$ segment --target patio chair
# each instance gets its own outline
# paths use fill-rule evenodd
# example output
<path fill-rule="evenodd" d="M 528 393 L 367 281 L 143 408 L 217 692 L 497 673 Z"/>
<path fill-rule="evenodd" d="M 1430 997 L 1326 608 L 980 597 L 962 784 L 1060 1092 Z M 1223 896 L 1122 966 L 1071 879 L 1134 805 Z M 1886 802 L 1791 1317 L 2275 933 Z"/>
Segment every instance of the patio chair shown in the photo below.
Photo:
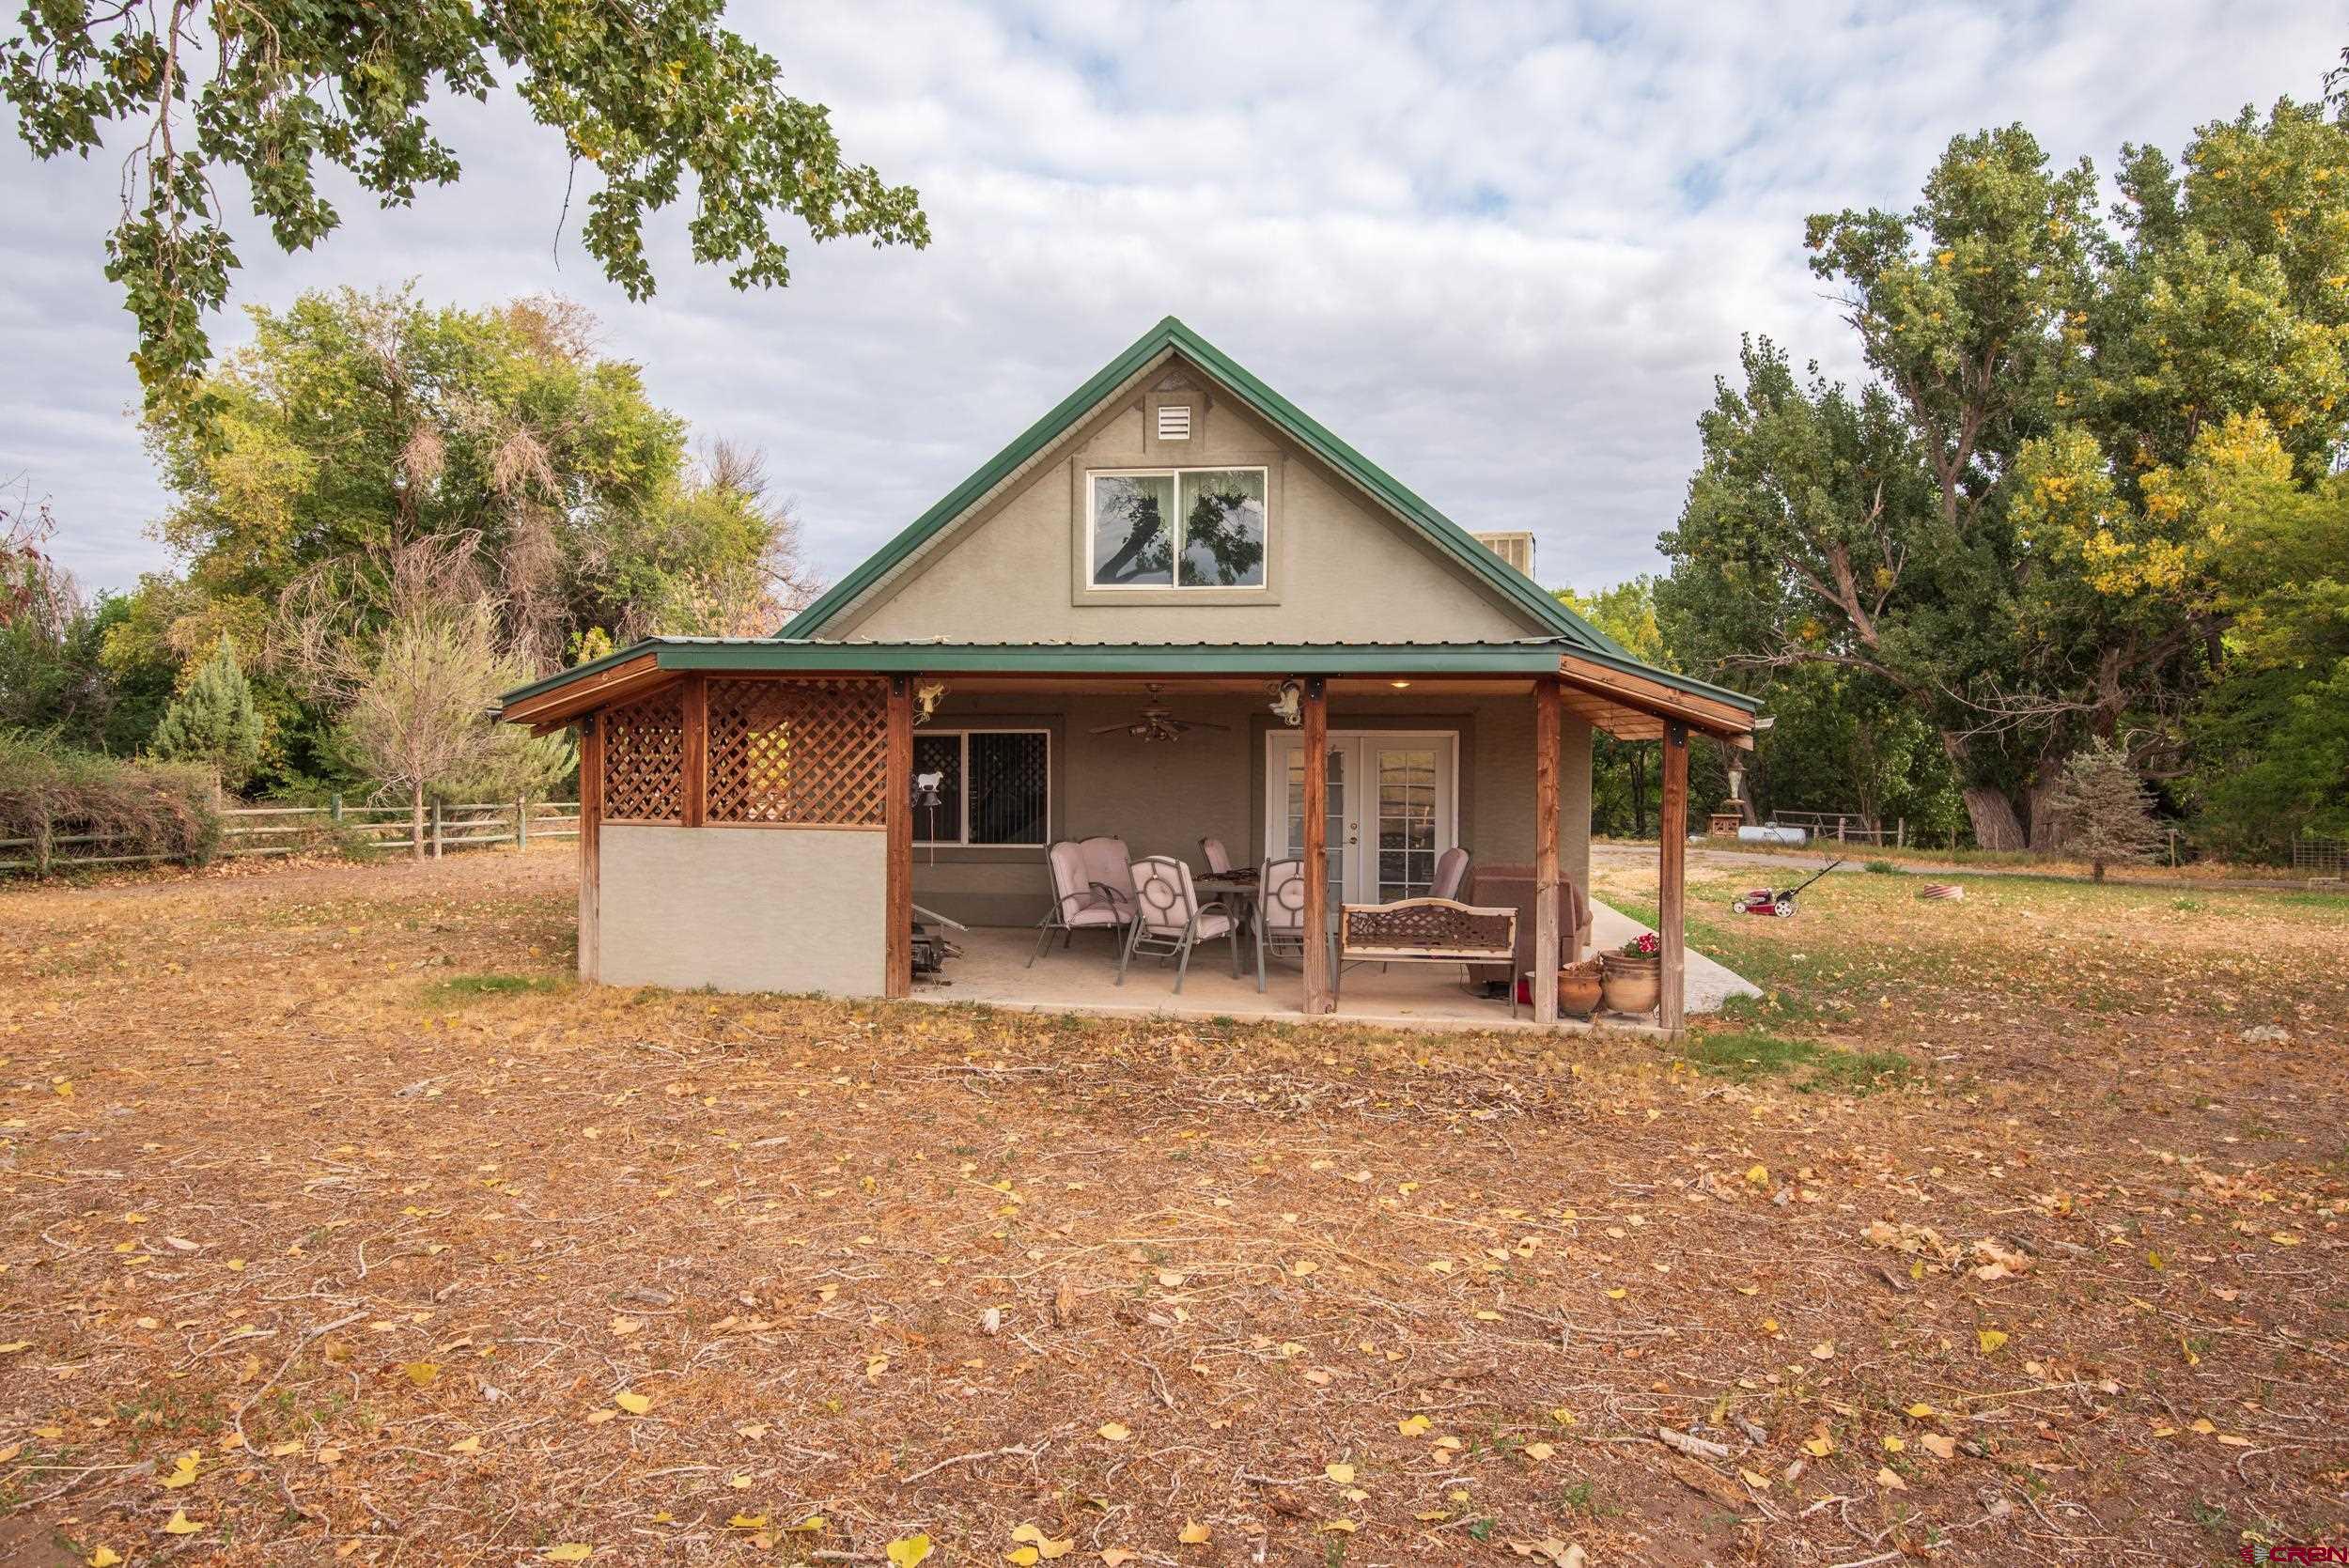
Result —
<path fill-rule="evenodd" d="M 1129 918 L 1135 905 L 1135 887 L 1129 849 L 1123 838 L 1102 834 L 1079 843 L 1087 883 L 1103 890 L 1122 917 Z"/>
<path fill-rule="evenodd" d="M 1209 873 L 1225 873 L 1233 869 L 1230 858 L 1223 843 L 1219 837 L 1203 837 L 1199 842 L 1204 859 Z"/>
<path fill-rule="evenodd" d="M 1173 857 L 1154 856 L 1133 862 L 1136 906 L 1117 971 L 1116 984 L 1122 986 L 1128 968 L 1137 952 L 1178 960 L 1174 993 L 1180 995 L 1191 950 L 1200 940 L 1229 937 L 1233 977 L 1241 974 L 1237 921 L 1221 908 L 1201 908 L 1189 864 Z"/>
<path fill-rule="evenodd" d="M 1129 898 L 1122 909 L 1111 887 L 1090 879 L 1081 846 L 1066 840 L 1052 845 L 1048 851 L 1048 866 L 1051 883 L 1052 906 L 1040 923 L 1039 941 L 1026 967 L 1030 967 L 1048 951 L 1054 933 L 1064 933 L 1064 944 L 1071 943 L 1078 929 L 1106 929 L 1119 934 L 1128 924 L 1132 906 Z"/>
<path fill-rule="evenodd" d="M 1436 860 L 1429 896 L 1457 901 L 1465 885 L 1470 862 L 1470 854 L 1465 847 L 1455 846 L 1443 851 Z"/>
<path fill-rule="evenodd" d="M 1302 860 L 1295 858 L 1266 862 L 1261 868 L 1255 926 L 1257 982 L 1260 994 L 1267 989 L 1266 956 L 1304 958 L 1308 938 L 1305 918 L 1306 883 Z"/>

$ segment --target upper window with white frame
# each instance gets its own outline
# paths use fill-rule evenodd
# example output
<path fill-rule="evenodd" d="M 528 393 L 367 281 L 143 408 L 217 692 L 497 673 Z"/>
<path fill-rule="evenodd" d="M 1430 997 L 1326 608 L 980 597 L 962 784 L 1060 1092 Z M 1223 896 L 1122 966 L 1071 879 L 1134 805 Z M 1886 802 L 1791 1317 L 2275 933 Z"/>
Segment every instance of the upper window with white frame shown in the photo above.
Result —
<path fill-rule="evenodd" d="M 1098 471 L 1089 474 L 1091 585 L 1096 588 L 1263 588 L 1268 534 L 1268 471 L 1260 467 Z"/>
<path fill-rule="evenodd" d="M 1049 842 L 1050 733 L 1044 730 L 982 729 L 945 731 L 925 729 L 914 736 L 912 769 L 914 775 L 913 838 L 926 845 L 1041 846 Z"/>

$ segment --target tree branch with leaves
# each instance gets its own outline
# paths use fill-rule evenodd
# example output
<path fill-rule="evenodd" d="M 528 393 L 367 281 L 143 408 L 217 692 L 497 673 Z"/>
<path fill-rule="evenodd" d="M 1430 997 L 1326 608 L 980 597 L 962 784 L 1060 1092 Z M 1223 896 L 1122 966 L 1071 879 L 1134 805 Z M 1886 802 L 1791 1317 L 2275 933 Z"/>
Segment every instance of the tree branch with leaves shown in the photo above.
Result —
<path fill-rule="evenodd" d="M 456 183 L 461 163 L 425 116 L 435 97 L 480 100 L 509 90 L 599 182 L 588 197 L 582 241 L 611 280 L 640 301 L 656 288 L 642 233 L 646 217 L 688 198 L 692 259 L 724 266 L 735 287 L 787 284 L 789 253 L 776 227 L 789 216 L 817 241 L 851 237 L 922 247 L 930 238 L 917 193 L 846 158 L 824 108 L 784 92 L 780 62 L 722 25 L 723 0 L 649 0 L 630 6 L 557 4 L 557 0 L 387 0 L 364 6 L 311 6 L 293 0 L 28 0 L 18 35 L 0 39 L 0 88 L 17 113 L 19 133 L 36 157 L 87 156 L 127 132 L 122 215 L 107 242 L 107 277 L 120 286 L 138 334 L 133 357 L 151 406 L 187 397 L 210 356 L 203 318 L 225 303 L 239 262 L 217 175 L 238 172 L 275 241 L 288 252 L 314 247 L 342 222 L 319 187 L 324 169 L 342 169 L 386 208 L 412 204 L 421 185 Z"/>

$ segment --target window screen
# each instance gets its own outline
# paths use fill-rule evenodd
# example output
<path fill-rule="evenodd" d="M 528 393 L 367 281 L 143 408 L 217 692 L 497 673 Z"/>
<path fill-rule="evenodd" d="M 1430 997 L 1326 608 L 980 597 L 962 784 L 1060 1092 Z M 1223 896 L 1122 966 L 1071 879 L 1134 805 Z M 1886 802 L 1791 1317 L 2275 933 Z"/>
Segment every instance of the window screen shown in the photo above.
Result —
<path fill-rule="evenodd" d="M 915 778 L 913 837 L 919 843 L 1023 846 L 1046 844 L 1049 820 L 1049 735 L 1040 731 L 926 732 L 915 736 L 913 764 Z M 934 772 L 941 776 L 933 798 L 917 787 L 920 776 Z"/>

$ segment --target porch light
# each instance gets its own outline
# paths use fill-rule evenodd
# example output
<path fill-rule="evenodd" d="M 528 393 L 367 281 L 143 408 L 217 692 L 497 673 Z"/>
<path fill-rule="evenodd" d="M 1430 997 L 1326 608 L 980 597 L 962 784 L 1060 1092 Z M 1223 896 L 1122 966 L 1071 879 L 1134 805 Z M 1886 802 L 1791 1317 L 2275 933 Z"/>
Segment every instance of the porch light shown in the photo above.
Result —
<path fill-rule="evenodd" d="M 1390 681 L 1391 688 L 1401 690 L 1408 688 L 1411 684 L 1410 680 L 1401 679 Z"/>

